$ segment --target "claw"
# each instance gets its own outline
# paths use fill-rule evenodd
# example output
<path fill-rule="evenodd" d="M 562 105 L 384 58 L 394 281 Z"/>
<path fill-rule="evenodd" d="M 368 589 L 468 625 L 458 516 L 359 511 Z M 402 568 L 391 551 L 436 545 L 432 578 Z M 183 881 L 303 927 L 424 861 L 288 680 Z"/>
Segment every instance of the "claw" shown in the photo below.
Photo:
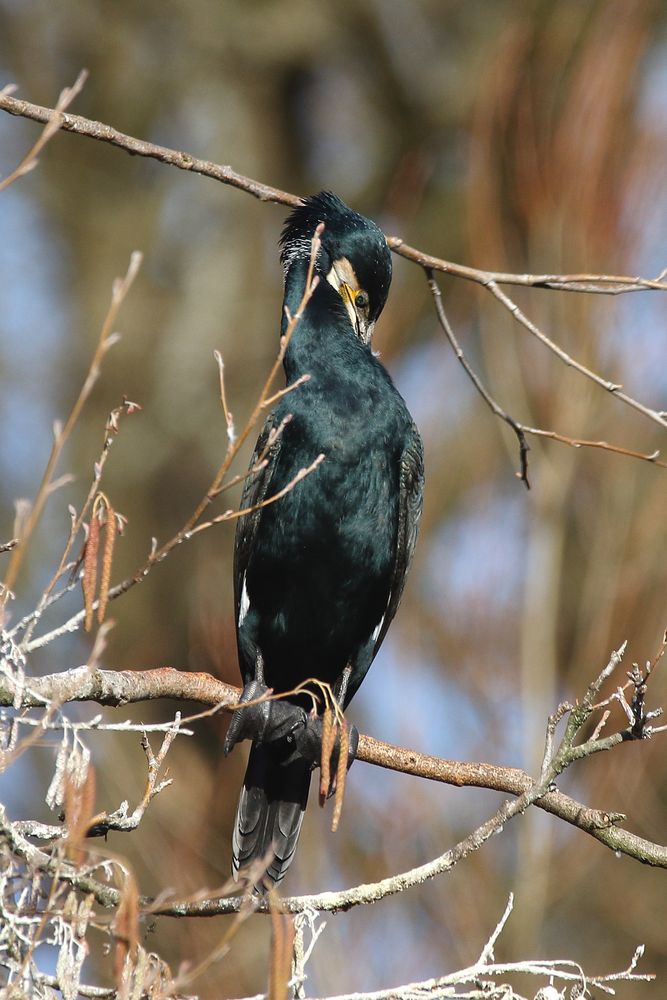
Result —
<path fill-rule="evenodd" d="M 247 703 L 260 699 L 272 691 L 261 680 L 254 680 L 245 685 L 238 707 L 234 712 L 223 745 L 224 754 L 228 755 L 236 744 L 248 738 L 270 747 L 273 755 L 285 764 L 298 757 L 307 759 L 313 768 L 320 764 L 322 755 L 322 717 L 309 715 L 304 709 L 287 701 L 268 699 L 246 707 Z M 348 770 L 356 756 L 359 739 L 358 728 L 350 725 L 348 747 Z M 338 732 L 331 756 L 332 772 L 336 773 L 340 744 L 340 734 Z"/>
<path fill-rule="evenodd" d="M 300 745 L 300 735 L 306 728 L 306 712 L 300 707 L 286 701 L 264 699 L 248 706 L 247 702 L 254 702 L 273 691 L 257 679 L 245 685 L 238 708 L 234 711 L 223 745 L 223 750 L 226 756 L 238 742 L 248 739 L 268 746 L 275 757 L 283 762 L 289 761 L 296 753 Z"/>
<path fill-rule="evenodd" d="M 349 727 L 348 765 L 347 766 L 348 771 L 356 757 L 358 751 L 359 737 L 359 729 L 353 725 Z"/>
<path fill-rule="evenodd" d="M 295 744 L 295 752 L 309 760 L 313 767 L 320 765 L 322 754 L 322 717 L 306 717 L 304 727 L 294 732 Z M 359 732 L 356 726 L 349 726 L 348 730 L 349 736 L 347 768 L 349 769 L 356 757 L 359 740 Z M 336 773 L 340 743 L 340 731 L 338 731 L 331 756 L 331 772 Z"/>

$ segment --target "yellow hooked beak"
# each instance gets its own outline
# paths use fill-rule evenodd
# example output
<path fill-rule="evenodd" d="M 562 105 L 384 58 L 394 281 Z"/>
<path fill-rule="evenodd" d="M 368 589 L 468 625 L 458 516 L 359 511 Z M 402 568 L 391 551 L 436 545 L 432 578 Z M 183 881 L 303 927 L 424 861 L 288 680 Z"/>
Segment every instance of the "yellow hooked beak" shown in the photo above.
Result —
<path fill-rule="evenodd" d="M 353 328 L 358 338 L 365 344 L 369 344 L 371 340 L 374 324 L 369 321 L 369 301 L 367 293 L 360 287 L 354 270 L 348 259 L 343 257 L 335 261 L 327 277 L 327 281 L 338 291 L 345 306 Z"/>

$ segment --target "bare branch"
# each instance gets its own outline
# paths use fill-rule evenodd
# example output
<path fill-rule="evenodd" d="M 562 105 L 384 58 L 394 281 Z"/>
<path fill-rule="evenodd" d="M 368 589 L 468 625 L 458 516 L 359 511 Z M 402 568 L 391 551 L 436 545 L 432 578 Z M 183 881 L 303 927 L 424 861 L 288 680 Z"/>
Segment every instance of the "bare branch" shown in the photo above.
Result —
<path fill-rule="evenodd" d="M 554 440 L 575 448 L 594 448 L 603 450 L 648 462 L 662 468 L 667 468 L 667 462 L 660 460 L 660 450 L 649 453 L 640 452 L 600 440 L 595 440 L 572 438 L 554 431 L 522 425 L 523 430 L 528 434 Z"/>
<path fill-rule="evenodd" d="M 628 967 L 620 972 L 600 976 L 586 975 L 577 963 L 567 960 L 529 960 L 501 963 L 485 963 L 480 960 L 472 966 L 443 976 L 375 991 L 329 996 L 318 1000 L 397 1000 L 438 1000 L 455 997 L 459 1000 L 480 1000 L 503 997 L 507 1000 L 519 1000 L 519 996 L 507 985 L 497 984 L 493 981 L 500 977 L 519 974 L 547 979 L 551 983 L 582 985 L 585 990 L 590 985 L 612 996 L 615 992 L 608 984 L 620 982 L 651 982 L 655 980 L 655 974 L 635 972 L 637 960 L 643 953 L 643 946 L 639 946 Z M 473 988 L 463 993 L 454 988 L 472 984 Z M 564 993 L 553 990 L 553 999 L 562 998 Z M 540 990 L 538 997 L 543 995 Z M 571 994 L 581 996 L 586 994 Z"/>
<path fill-rule="evenodd" d="M 206 522 L 200 523 L 190 531 L 192 536 L 216 524 L 237 519 L 254 511 L 271 505 L 282 498 L 294 489 L 296 485 L 313 472 L 325 460 L 325 456 L 322 452 L 308 467 L 301 468 L 291 480 L 278 492 L 258 504 L 237 510 L 228 510 Z"/>
<path fill-rule="evenodd" d="M 88 77 L 88 72 L 84 69 L 79 74 L 74 84 L 62 91 L 55 108 L 46 122 L 45 127 L 37 140 L 16 168 L 5 178 L 0 181 L 0 193 L 18 179 L 31 171 L 37 166 L 39 153 L 62 126 L 64 119 L 63 113 L 81 91 Z M 0 92 L 0 97 L 9 97 L 7 91 Z"/>
<path fill-rule="evenodd" d="M 475 387 L 494 414 L 507 423 L 516 435 L 519 443 L 520 469 L 516 474 L 529 490 L 530 484 L 528 478 L 528 455 L 529 447 L 526 441 L 524 428 L 516 420 L 503 410 L 487 391 L 481 380 L 467 360 L 461 348 L 445 313 L 440 290 L 430 268 L 426 268 L 426 273 L 429 286 L 433 296 L 438 320 L 455 354 Z"/>
<path fill-rule="evenodd" d="M 218 710 L 233 711 L 240 696 L 240 689 L 224 683 L 208 674 L 184 672 L 168 667 L 142 671 L 91 670 L 83 667 L 34 679 L 23 688 L 19 707 L 41 707 L 54 699 L 59 705 L 71 701 L 93 701 L 100 705 L 117 706 L 162 698 L 194 701 L 213 706 Z M 533 779 L 523 770 L 486 763 L 472 763 L 447 760 L 379 741 L 368 735 L 360 735 L 357 760 L 396 771 L 460 787 L 480 787 L 520 797 L 534 789 Z M 536 802 L 537 806 L 587 833 L 609 848 L 656 867 L 667 868 L 667 847 L 647 840 L 617 826 L 624 818 L 618 813 L 588 807 L 559 791 L 549 788 Z M 570 762 L 591 753 L 613 748 L 629 738 L 626 730 L 594 744 L 589 740 L 583 750 L 572 744 Z M 15 705 L 15 682 L 0 676 L 0 705 Z M 589 716 L 579 716 L 575 734 Z M 541 776 L 540 784 L 544 783 L 546 772 Z M 557 756 L 552 751 L 549 763 Z"/>
<path fill-rule="evenodd" d="M 654 279 L 626 276 L 587 274 L 558 275 L 550 274 L 518 274 L 484 270 L 463 265 L 430 255 L 408 245 L 399 236 L 387 236 L 389 248 L 399 255 L 422 266 L 484 285 L 491 281 L 497 283 L 568 291 L 616 295 L 623 293 L 648 290 L 667 291 L 667 283 L 664 279 L 664 272 Z M 198 158 L 189 153 L 154 144 L 125 134 L 108 125 L 69 113 L 63 115 L 60 128 L 64 131 L 108 143 L 131 154 L 152 158 L 166 164 L 211 178 L 244 191 L 260 200 L 295 207 L 301 203 L 301 197 L 288 192 L 262 183 L 238 173 L 231 168 Z M 14 97 L 7 93 L 0 93 L 0 110 L 41 123 L 49 123 L 56 113 L 54 109 L 47 108 Z"/>
<path fill-rule="evenodd" d="M 663 427 L 667 427 L 667 417 L 664 412 L 655 410 L 645 405 L 622 391 L 622 386 L 611 382 L 576 360 L 570 355 L 525 315 L 514 301 L 504 292 L 500 289 L 493 279 L 484 284 L 488 289 L 523 327 L 541 343 L 567 365 L 575 370 L 628 405 Z"/>
<path fill-rule="evenodd" d="M 571 997 L 589 995 L 587 987 L 592 986 L 609 995 L 616 995 L 610 984 L 621 982 L 653 982 L 656 977 L 652 973 L 636 973 L 637 964 L 644 952 L 644 946 L 640 944 L 626 968 L 616 973 L 600 975 L 587 975 L 578 963 L 568 960 L 529 959 L 515 962 L 495 963 L 487 960 L 487 950 L 504 927 L 511 908 L 508 907 L 478 961 L 469 967 L 438 977 L 375 991 L 330 996 L 319 1000 L 398 1000 L 442 1000 L 455 997 L 459 1000 L 483 1000 L 503 997 L 507 1000 L 521 1000 L 509 985 L 497 983 L 498 977 L 519 974 L 548 979 L 549 983 L 570 984 L 579 991 L 570 993 Z M 556 1000 L 566 994 L 555 989 L 548 995 Z M 472 985 L 472 989 L 463 993 L 457 988 Z M 547 996 L 540 990 L 535 1000 Z"/>
<path fill-rule="evenodd" d="M 229 448 L 233 447 L 236 441 L 236 437 L 233 419 L 233 415 L 229 409 L 227 402 L 224 375 L 224 361 L 221 353 L 215 349 L 214 355 L 219 371 L 220 395 L 221 403 L 227 427 L 228 445 Z"/>
<path fill-rule="evenodd" d="M 475 387 L 493 413 L 509 425 L 517 437 L 519 445 L 519 460 L 520 468 L 516 475 L 529 489 L 528 470 L 528 457 L 529 447 L 526 440 L 526 435 L 538 436 L 554 440 L 575 448 L 587 447 L 600 449 L 649 462 L 663 468 L 667 468 L 667 462 L 659 460 L 660 452 L 642 453 L 603 441 L 596 441 L 569 437 L 553 431 L 531 427 L 518 421 L 506 412 L 490 394 L 466 357 L 454 333 L 443 306 L 442 294 L 430 268 L 425 268 L 429 287 L 433 296 L 438 320 L 457 358 Z"/>
<path fill-rule="evenodd" d="M 255 406 L 245 426 L 239 435 L 232 440 L 229 435 L 230 417 L 224 394 L 224 383 L 222 379 L 222 356 L 216 355 L 221 381 L 221 392 L 228 430 L 228 444 L 224 458 L 208 489 L 184 525 L 171 539 L 159 547 L 155 539 L 147 558 L 134 574 L 107 591 L 107 600 L 115 599 L 146 578 L 154 565 L 164 559 L 178 546 L 200 532 L 218 523 L 231 520 L 250 512 L 251 508 L 239 511 L 229 510 L 205 523 L 201 523 L 201 518 L 209 505 L 218 497 L 225 487 L 225 478 L 237 454 L 259 419 L 271 395 L 272 385 L 281 367 L 292 336 L 317 285 L 318 279 L 314 274 L 314 267 L 320 245 L 320 238 L 324 227 L 321 223 L 316 229 L 311 242 L 311 255 L 303 295 L 295 314 L 289 318 L 287 329 L 281 339 L 279 351 Z M 32 641 L 25 641 L 22 648 L 27 652 L 43 647 L 64 634 L 76 631 L 86 618 L 86 611 L 80 611 L 60 626 Z M 277 494 L 266 499 L 260 506 L 266 506 L 281 498 L 316 468 L 324 458 L 320 454 L 310 466 L 299 471 L 292 481 Z M 99 605 L 99 601 L 95 601 L 87 607 L 89 616 Z M 306 380 L 299 380 L 300 386 Z"/>
<path fill-rule="evenodd" d="M 152 158 L 181 169 L 200 174 L 241 189 L 261 200 L 296 206 L 301 202 L 298 197 L 240 175 L 231 168 L 200 159 L 191 155 L 128 136 L 107 125 L 72 114 L 61 114 L 60 129 L 111 144 L 132 154 Z M 58 111 L 17 99 L 3 92 L 0 96 L 0 109 L 12 114 L 43 123 L 50 123 Z"/>
<path fill-rule="evenodd" d="M 638 277 L 592 274 L 559 275 L 555 274 L 521 274 L 483 270 L 449 261 L 425 253 L 406 244 L 400 237 L 388 236 L 387 241 L 391 250 L 408 260 L 415 262 L 428 270 L 437 270 L 478 284 L 487 285 L 491 282 L 501 285 L 532 287 L 574 292 L 615 295 L 631 292 L 648 290 L 667 291 L 666 268 L 654 280 Z"/>
<path fill-rule="evenodd" d="M 128 269 L 124 278 L 115 280 L 112 289 L 111 301 L 86 378 L 72 409 L 64 426 L 56 431 L 53 446 L 38 489 L 36 498 L 18 544 L 13 550 L 2 587 L 0 587 L 0 607 L 6 603 L 10 591 L 16 579 L 30 538 L 38 522 L 52 486 L 52 479 L 55 468 L 64 447 L 100 374 L 101 363 L 104 356 L 117 339 L 113 333 L 113 328 L 120 308 L 131 287 L 141 265 L 142 255 L 135 251 L 131 256 Z"/>

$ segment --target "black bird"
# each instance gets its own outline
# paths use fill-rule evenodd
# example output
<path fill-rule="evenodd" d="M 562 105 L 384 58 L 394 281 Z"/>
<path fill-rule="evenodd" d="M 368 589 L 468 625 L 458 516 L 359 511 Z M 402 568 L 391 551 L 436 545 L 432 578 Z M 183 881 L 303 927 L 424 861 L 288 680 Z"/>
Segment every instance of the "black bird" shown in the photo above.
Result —
<path fill-rule="evenodd" d="M 294 315 L 304 293 L 314 232 L 320 222 L 325 223 L 314 271 L 320 280 L 294 332 L 283 362 L 288 385 L 307 372 L 311 379 L 278 402 L 258 438 L 251 466 L 266 452 L 267 466 L 247 481 L 241 506 L 252 507 L 280 491 L 322 452 L 325 457 L 319 467 L 279 500 L 238 520 L 235 544 L 235 598 L 238 649 L 247 700 L 269 686 L 277 692 L 289 690 L 312 676 L 331 684 L 344 709 L 363 680 L 397 610 L 416 541 L 423 493 L 423 454 L 421 438 L 403 400 L 371 348 L 372 329 L 385 304 L 391 279 L 391 257 L 384 235 L 375 223 L 351 210 L 336 195 L 324 192 L 306 199 L 286 220 L 280 243 L 285 282 L 282 330 L 286 327 L 285 307 Z M 255 737 L 239 802 L 233 838 L 232 872 L 273 848 L 274 858 L 266 874 L 270 884 L 281 881 L 294 856 L 316 755 L 294 750 L 293 730 L 307 727 L 307 716 L 296 700 L 280 724 L 267 712 L 260 727 L 256 717 L 248 730 L 251 709 L 237 711 L 225 744 L 226 753 L 244 735 Z M 273 444 L 269 436 L 290 413 L 291 417 Z"/>

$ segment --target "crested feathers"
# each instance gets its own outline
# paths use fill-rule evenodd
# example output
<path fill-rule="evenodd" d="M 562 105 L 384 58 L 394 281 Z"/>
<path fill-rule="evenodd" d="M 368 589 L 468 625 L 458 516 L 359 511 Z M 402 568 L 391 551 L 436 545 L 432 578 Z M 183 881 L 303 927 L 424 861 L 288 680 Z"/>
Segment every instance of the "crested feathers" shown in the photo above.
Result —
<path fill-rule="evenodd" d="M 294 261 L 309 261 L 314 232 L 320 222 L 324 223 L 320 249 L 316 263 L 316 271 L 325 278 L 334 262 L 346 257 L 354 267 L 361 287 L 368 292 L 371 302 L 371 319 L 375 320 L 386 302 L 392 275 L 391 255 L 382 230 L 371 220 L 354 211 L 332 192 L 324 191 L 305 199 L 287 218 L 279 242 L 281 249 L 280 259 L 286 276 Z"/>

